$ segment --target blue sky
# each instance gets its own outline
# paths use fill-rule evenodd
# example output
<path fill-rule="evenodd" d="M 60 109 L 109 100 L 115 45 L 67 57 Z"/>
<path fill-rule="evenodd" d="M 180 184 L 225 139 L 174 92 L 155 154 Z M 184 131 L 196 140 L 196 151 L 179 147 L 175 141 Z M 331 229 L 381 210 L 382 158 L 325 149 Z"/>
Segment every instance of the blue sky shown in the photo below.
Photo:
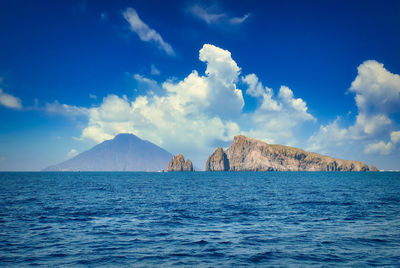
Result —
<path fill-rule="evenodd" d="M 207 157 L 219 145 L 228 146 L 234 135 L 243 134 L 269 142 L 290 145 L 346 159 L 357 159 L 384 169 L 400 169 L 400 16 L 400 1 L 29 1 L 6 1 L 0 3 L 0 141 L 0 170 L 39 170 L 49 165 L 58 163 L 121 132 L 130 132 L 155 143 L 175 154 L 182 153 L 193 160 L 196 166 L 203 167 Z"/>

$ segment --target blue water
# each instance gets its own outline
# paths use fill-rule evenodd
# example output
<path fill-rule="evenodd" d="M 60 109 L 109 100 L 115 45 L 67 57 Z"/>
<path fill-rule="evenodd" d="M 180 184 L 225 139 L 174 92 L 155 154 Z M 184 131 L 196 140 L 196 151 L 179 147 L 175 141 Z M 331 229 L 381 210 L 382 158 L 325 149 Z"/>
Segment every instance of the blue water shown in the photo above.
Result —
<path fill-rule="evenodd" d="M 400 173 L 390 173 L 258 172 L 223 172 L 217 173 L 198 172 L 194 173 L 0 173 L 0 266 L 91 266 L 130 266 L 149 267 L 178 265 L 207 267 L 224 266 L 350 266 L 354 267 L 380 265 L 395 266 L 400 264 Z"/>

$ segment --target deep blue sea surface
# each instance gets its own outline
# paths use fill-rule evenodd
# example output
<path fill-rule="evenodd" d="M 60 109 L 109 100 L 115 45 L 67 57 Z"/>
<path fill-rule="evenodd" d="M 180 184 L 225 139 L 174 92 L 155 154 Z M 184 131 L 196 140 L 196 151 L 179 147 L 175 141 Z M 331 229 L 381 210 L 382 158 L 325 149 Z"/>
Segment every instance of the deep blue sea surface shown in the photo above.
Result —
<path fill-rule="evenodd" d="M 17 267 L 33 265 L 48 266 L 96 267 L 101 266 L 137 266 L 142 267 L 197 266 L 201 267 L 232 266 L 346 266 L 356 267 L 373 266 L 398 266 L 400 262 L 400 173 L 284 172 L 197 172 L 193 173 L 0 173 L 0 266 L 12 266 Z"/>

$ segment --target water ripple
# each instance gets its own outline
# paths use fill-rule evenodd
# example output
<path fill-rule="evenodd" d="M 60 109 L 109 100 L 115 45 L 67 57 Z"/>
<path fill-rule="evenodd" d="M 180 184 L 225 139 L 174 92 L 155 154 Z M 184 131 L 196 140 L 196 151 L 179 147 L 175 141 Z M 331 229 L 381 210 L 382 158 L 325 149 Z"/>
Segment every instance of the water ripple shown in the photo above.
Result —
<path fill-rule="evenodd" d="M 244 266 L 343 266 L 353 267 L 376 266 L 396 266 L 400 261 L 400 173 L 334 173 L 314 172 L 310 173 L 294 172 L 238 172 L 216 173 L 198 172 L 194 173 L 0 173 L 0 266 L 13 267 L 29 266 L 98 267 L 129 266 L 137 267 L 180 266 L 221 267 Z"/>

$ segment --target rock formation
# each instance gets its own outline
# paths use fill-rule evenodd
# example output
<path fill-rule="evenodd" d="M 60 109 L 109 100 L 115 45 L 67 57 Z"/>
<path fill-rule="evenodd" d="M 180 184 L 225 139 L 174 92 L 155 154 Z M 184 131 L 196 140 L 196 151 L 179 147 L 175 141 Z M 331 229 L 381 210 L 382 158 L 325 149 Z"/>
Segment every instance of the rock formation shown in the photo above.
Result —
<path fill-rule="evenodd" d="M 178 154 L 178 155 L 173 157 L 169 163 L 167 170 L 168 171 L 194 171 L 192 162 L 188 158 L 185 162 L 184 156 L 182 154 Z"/>
<path fill-rule="evenodd" d="M 370 171 L 379 171 L 376 167 L 376 166 L 372 164 L 370 168 Z"/>
<path fill-rule="evenodd" d="M 226 154 L 221 147 L 218 147 L 214 153 L 209 157 L 206 163 L 206 167 L 205 170 L 208 171 L 229 171 L 229 161 L 226 155 Z"/>
<path fill-rule="evenodd" d="M 227 150 L 223 151 L 222 148 L 218 148 L 208 159 L 206 165 L 206 170 L 213 171 L 218 171 L 223 170 L 228 171 L 368 171 L 369 169 L 365 163 L 357 161 L 343 160 L 330 157 L 311 152 L 307 152 L 301 149 L 280 145 L 273 145 L 254 139 L 240 135 L 234 137 L 234 140 Z"/>

